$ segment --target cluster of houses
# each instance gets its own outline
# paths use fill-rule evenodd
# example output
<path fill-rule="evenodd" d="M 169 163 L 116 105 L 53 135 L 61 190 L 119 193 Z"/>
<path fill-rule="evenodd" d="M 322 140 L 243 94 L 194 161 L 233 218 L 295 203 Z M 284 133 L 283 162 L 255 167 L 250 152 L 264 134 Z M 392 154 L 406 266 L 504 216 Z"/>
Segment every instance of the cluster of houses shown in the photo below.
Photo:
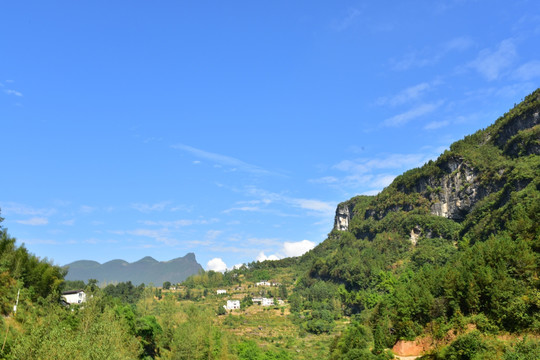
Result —
<path fill-rule="evenodd" d="M 256 286 L 278 286 L 282 285 L 280 283 L 276 283 L 263 280 L 263 281 L 258 282 L 257 281 Z"/>
<path fill-rule="evenodd" d="M 262 306 L 271 306 L 275 305 L 274 298 L 256 297 L 252 298 L 252 302 L 258 304 Z M 240 309 L 240 300 L 227 300 L 227 304 L 222 306 L 227 310 L 231 310 Z M 280 299 L 277 300 L 279 305 L 283 305 L 284 301 Z"/>

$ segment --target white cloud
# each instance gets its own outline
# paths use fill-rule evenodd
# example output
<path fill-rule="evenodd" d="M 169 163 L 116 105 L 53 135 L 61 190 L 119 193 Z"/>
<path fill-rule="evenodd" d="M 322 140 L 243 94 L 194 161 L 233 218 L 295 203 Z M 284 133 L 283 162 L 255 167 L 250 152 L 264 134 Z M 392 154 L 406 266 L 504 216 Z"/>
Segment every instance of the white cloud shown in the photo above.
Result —
<path fill-rule="evenodd" d="M 55 213 L 57 209 L 51 208 L 36 208 L 21 204 L 12 202 L 7 202 L 1 209 L 4 214 L 7 215 L 13 214 L 35 216 L 35 215 L 42 216 L 49 216 Z"/>
<path fill-rule="evenodd" d="M 170 204 L 170 201 L 164 201 L 162 202 L 153 204 L 149 204 L 137 203 L 130 205 L 136 210 L 144 213 L 148 213 L 156 211 L 163 211 L 166 207 L 166 206 Z"/>
<path fill-rule="evenodd" d="M 22 97 L 23 95 L 23 94 L 17 91 L 9 89 L 7 89 L 3 91 L 5 92 L 5 93 L 9 95 L 13 95 L 15 96 Z"/>
<path fill-rule="evenodd" d="M 383 125 L 389 127 L 395 127 L 403 125 L 412 120 L 430 113 L 434 111 L 444 103 L 440 101 L 436 103 L 428 103 L 420 105 L 410 110 L 387 119 L 383 123 Z"/>
<path fill-rule="evenodd" d="M 329 213 L 332 214 L 336 203 L 323 201 L 316 199 L 308 199 L 291 197 L 250 186 L 246 188 L 245 195 L 256 197 L 260 198 L 255 201 L 262 206 L 253 206 L 237 207 L 223 211 L 226 212 L 237 211 L 260 211 L 275 212 L 267 207 L 270 205 L 286 205 L 304 210 L 308 210 L 307 215 L 316 216 L 328 216 Z M 292 216 L 289 214 L 284 214 L 283 212 L 279 212 L 279 216 Z"/>
<path fill-rule="evenodd" d="M 21 224 L 35 226 L 44 225 L 48 224 L 48 220 L 47 218 L 39 217 L 35 217 L 25 220 L 20 220 L 16 221 L 16 222 Z"/>
<path fill-rule="evenodd" d="M 80 212 L 85 213 L 91 213 L 95 211 L 97 209 L 94 207 L 85 205 L 81 205 L 83 206 L 80 206 Z"/>
<path fill-rule="evenodd" d="M 223 213 L 230 213 L 234 211 L 254 212 L 261 211 L 261 208 L 254 206 L 245 206 L 241 207 L 236 207 L 228 209 L 223 211 Z"/>
<path fill-rule="evenodd" d="M 210 260 L 209 260 L 207 264 L 207 270 L 211 270 L 219 272 L 224 272 L 227 270 L 227 266 L 225 262 L 220 258 L 214 258 Z"/>
<path fill-rule="evenodd" d="M 357 174 L 371 173 L 375 170 L 386 169 L 401 169 L 405 167 L 416 166 L 424 159 L 426 154 L 389 154 L 381 157 L 371 158 L 361 158 L 353 160 L 345 160 L 333 166 L 333 168 L 343 171 L 350 172 Z"/>
<path fill-rule="evenodd" d="M 446 120 L 442 120 L 444 121 L 435 121 L 431 122 L 424 126 L 424 129 L 427 130 L 434 130 L 450 125 L 450 121 Z"/>
<path fill-rule="evenodd" d="M 257 257 L 256 256 L 256 261 L 258 261 L 260 262 L 268 260 L 273 261 L 281 259 L 276 255 L 275 254 L 268 256 L 266 256 L 264 252 L 261 251 Z"/>
<path fill-rule="evenodd" d="M 391 63 L 393 70 L 402 71 L 414 68 L 418 68 L 435 65 L 437 63 L 447 55 L 452 52 L 462 52 L 469 49 L 474 45 L 474 41 L 467 37 L 460 37 L 449 40 L 436 48 L 427 48 L 411 52 L 405 55 L 402 59 L 398 60 L 392 59 Z"/>
<path fill-rule="evenodd" d="M 328 176 L 317 179 L 312 179 L 308 181 L 314 183 L 327 184 L 333 184 L 339 182 L 339 180 L 337 177 L 331 176 Z"/>
<path fill-rule="evenodd" d="M 69 220 L 61 221 L 60 224 L 62 225 L 69 226 L 73 226 L 75 222 L 75 219 L 71 219 Z"/>
<path fill-rule="evenodd" d="M 291 198 L 286 200 L 297 207 L 304 209 L 313 211 L 324 215 L 325 216 L 334 214 L 336 204 L 330 202 L 326 202 L 318 200 L 310 199 Z"/>
<path fill-rule="evenodd" d="M 285 256 L 287 257 L 291 257 L 300 256 L 307 252 L 315 247 L 315 243 L 308 240 L 301 240 L 303 241 L 295 242 L 284 242 L 283 247 L 283 251 Z"/>
<path fill-rule="evenodd" d="M 408 169 L 420 166 L 429 160 L 441 154 L 436 150 L 431 149 L 425 153 L 403 154 L 388 154 L 376 157 L 368 158 L 360 158 L 343 160 L 331 167 L 332 170 L 338 170 L 346 174 L 341 177 L 336 177 L 336 181 L 328 184 L 329 186 L 337 188 L 343 191 L 347 189 L 354 189 L 355 194 L 375 194 L 379 192 L 393 181 L 396 175 Z"/>
<path fill-rule="evenodd" d="M 517 56 L 516 48 L 512 39 L 508 39 L 501 42 L 496 50 L 484 49 L 480 51 L 476 59 L 468 65 L 476 70 L 490 82 L 499 78 L 501 73 L 512 65 Z"/>
<path fill-rule="evenodd" d="M 218 220 L 214 218 L 210 219 L 196 219 L 198 220 L 183 219 L 168 221 L 160 221 L 144 220 L 139 222 L 145 225 L 154 226 L 172 227 L 176 228 L 202 224 L 204 225 L 217 222 Z"/>
<path fill-rule="evenodd" d="M 217 230 L 208 230 L 206 234 L 206 239 L 210 240 L 214 240 L 218 237 L 223 233 L 223 231 Z"/>
<path fill-rule="evenodd" d="M 147 237 L 153 239 L 158 242 L 171 246 L 172 245 L 176 245 L 179 243 L 178 240 L 172 239 L 170 236 L 170 232 L 168 228 L 154 229 L 142 229 L 128 230 L 109 231 L 112 233 L 118 235 L 127 235 L 125 234 L 143 237 Z"/>
<path fill-rule="evenodd" d="M 413 86 L 412 86 L 403 90 L 397 94 L 391 97 L 385 97 L 377 99 L 377 105 L 385 105 L 396 106 L 404 104 L 421 97 L 424 93 L 433 87 L 429 84 L 424 82 Z"/>

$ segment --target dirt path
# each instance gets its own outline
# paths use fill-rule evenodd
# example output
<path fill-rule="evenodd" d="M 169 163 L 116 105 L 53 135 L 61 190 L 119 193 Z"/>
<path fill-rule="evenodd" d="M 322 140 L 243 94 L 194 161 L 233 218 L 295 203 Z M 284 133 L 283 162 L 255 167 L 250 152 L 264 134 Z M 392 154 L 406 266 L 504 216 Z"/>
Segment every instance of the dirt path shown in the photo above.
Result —
<path fill-rule="evenodd" d="M 401 356 L 395 355 L 395 358 L 401 360 L 413 360 L 421 357 L 419 356 Z"/>

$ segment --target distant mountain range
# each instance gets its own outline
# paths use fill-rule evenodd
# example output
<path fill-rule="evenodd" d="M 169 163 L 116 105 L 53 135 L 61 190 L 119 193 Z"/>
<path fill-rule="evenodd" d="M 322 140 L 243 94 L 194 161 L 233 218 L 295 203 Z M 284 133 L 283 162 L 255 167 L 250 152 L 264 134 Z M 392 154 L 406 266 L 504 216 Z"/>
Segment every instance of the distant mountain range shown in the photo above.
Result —
<path fill-rule="evenodd" d="M 173 283 L 181 282 L 190 276 L 196 274 L 204 268 L 197 262 L 194 253 L 189 253 L 182 257 L 176 258 L 169 261 L 160 262 L 148 256 L 132 263 L 122 260 L 114 260 L 101 264 L 95 261 L 85 260 L 76 261 L 65 266 L 68 270 L 65 280 L 82 280 L 86 282 L 90 279 L 97 279 L 100 284 L 107 283 L 124 282 L 131 281 L 135 286 L 143 283 L 147 285 L 151 283 L 157 286 L 162 284 L 166 281 Z"/>

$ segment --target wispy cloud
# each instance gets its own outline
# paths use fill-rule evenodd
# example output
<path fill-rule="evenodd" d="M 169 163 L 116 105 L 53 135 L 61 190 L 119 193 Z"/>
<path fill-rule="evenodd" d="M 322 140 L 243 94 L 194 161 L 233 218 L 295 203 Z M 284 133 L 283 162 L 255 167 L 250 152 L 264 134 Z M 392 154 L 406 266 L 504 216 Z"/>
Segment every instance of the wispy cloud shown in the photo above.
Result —
<path fill-rule="evenodd" d="M 238 170 L 250 173 L 261 175 L 272 175 L 273 173 L 257 166 L 250 164 L 236 158 L 225 155 L 210 152 L 195 148 L 187 145 L 181 144 L 172 145 L 172 148 L 184 151 L 189 153 L 196 157 L 208 160 L 218 165 L 222 166 L 226 166 L 230 169 L 234 170 Z"/>
<path fill-rule="evenodd" d="M 43 217 L 35 217 L 28 219 L 24 220 L 20 220 L 14 221 L 20 224 L 27 225 L 35 226 L 46 225 L 49 223 L 48 219 Z"/>
<path fill-rule="evenodd" d="M 153 204 L 135 203 L 131 205 L 132 208 L 143 213 L 147 213 L 159 211 L 162 211 L 172 202 L 168 201 L 164 201 L 157 203 Z"/>
<path fill-rule="evenodd" d="M 343 18 L 336 24 L 335 29 L 338 31 L 343 31 L 350 27 L 356 22 L 358 17 L 361 15 L 361 11 L 355 8 L 349 8 L 348 11 L 347 15 Z"/>
<path fill-rule="evenodd" d="M 404 71 L 413 68 L 420 68 L 434 65 L 450 53 L 457 52 L 462 52 L 468 50 L 474 45 L 474 41 L 468 37 L 458 37 L 441 44 L 436 48 L 419 50 L 408 53 L 398 60 L 394 59 L 390 60 L 391 69 L 398 71 Z"/>
<path fill-rule="evenodd" d="M 440 101 L 436 103 L 428 103 L 422 104 L 405 112 L 399 114 L 387 119 L 383 121 L 382 125 L 388 127 L 395 127 L 403 125 L 407 123 L 412 120 L 430 113 L 434 111 L 440 107 L 443 103 L 443 101 Z"/>
<path fill-rule="evenodd" d="M 315 179 L 311 179 L 308 181 L 312 183 L 327 184 L 334 184 L 340 181 L 339 180 L 337 177 L 333 176 L 326 176 L 321 178 Z"/>
<path fill-rule="evenodd" d="M 337 170 L 345 174 L 344 176 L 332 176 L 337 181 L 326 182 L 327 185 L 341 190 L 352 189 L 357 193 L 368 194 L 375 194 L 390 184 L 394 180 L 395 176 L 403 171 L 411 168 L 420 166 L 440 153 L 439 150 L 428 149 L 425 153 L 405 154 L 388 154 L 370 158 L 360 158 L 343 160 L 331 167 L 332 170 Z M 318 182 L 317 178 L 311 182 Z M 322 181 L 319 183 L 326 183 Z"/>
<path fill-rule="evenodd" d="M 12 202 L 5 202 L 3 206 L 0 207 L 4 215 L 9 215 L 14 214 L 18 215 L 39 216 L 49 216 L 55 213 L 57 209 L 51 208 L 37 208 L 18 203 Z"/>
<path fill-rule="evenodd" d="M 323 201 L 316 199 L 309 199 L 293 197 L 268 191 L 254 187 L 248 187 L 245 191 L 247 195 L 258 197 L 261 203 L 266 205 L 275 204 L 290 206 L 298 209 L 307 210 L 306 215 L 317 216 L 332 216 L 335 209 L 336 203 L 333 202 Z"/>
<path fill-rule="evenodd" d="M 397 94 L 390 97 L 382 97 L 377 100 L 376 104 L 381 106 L 384 105 L 396 106 L 405 104 L 417 99 L 432 88 L 434 85 L 424 82 L 419 84 L 409 87 L 401 91 Z"/>
<path fill-rule="evenodd" d="M 205 238 L 208 240 L 214 240 L 220 236 L 223 232 L 224 231 L 218 230 L 207 230 Z"/>
<path fill-rule="evenodd" d="M 5 89 L 4 92 L 9 95 L 13 95 L 19 97 L 23 97 L 23 94 L 20 92 L 15 90 L 9 89 Z"/>
<path fill-rule="evenodd" d="M 450 125 L 450 121 L 448 120 L 443 120 L 441 121 L 433 121 L 425 125 L 424 128 L 426 130 L 435 130 Z"/>
<path fill-rule="evenodd" d="M 290 203 L 297 207 L 302 209 L 309 210 L 324 214 L 332 214 L 335 210 L 335 204 L 334 203 L 311 199 L 291 198 L 285 198 L 285 201 Z"/>
<path fill-rule="evenodd" d="M 502 41 L 501 41 L 495 50 L 489 49 L 484 49 L 480 51 L 476 59 L 469 64 L 469 67 L 474 69 L 489 81 L 492 81 L 498 79 L 503 71 L 509 68 L 514 62 L 517 57 L 516 47 L 512 39 L 507 39 Z"/>
<path fill-rule="evenodd" d="M 255 206 L 243 206 L 239 207 L 235 207 L 224 210 L 223 213 L 229 213 L 237 211 L 252 212 L 256 212 L 261 211 L 263 210 L 259 207 Z"/>
<path fill-rule="evenodd" d="M 121 230 L 111 231 L 109 232 L 118 235 L 130 235 L 150 238 L 156 241 L 164 244 L 170 246 L 179 244 L 179 241 L 175 239 L 170 236 L 170 231 L 168 228 L 154 229 L 150 229 L 138 228 L 140 229 L 128 230 Z"/>
<path fill-rule="evenodd" d="M 150 226 L 155 226 L 170 227 L 177 228 L 195 225 L 204 225 L 218 222 L 218 219 L 212 218 L 210 219 L 183 219 L 168 221 L 156 221 L 144 220 L 139 223 Z"/>
<path fill-rule="evenodd" d="M 93 212 L 97 210 L 97 208 L 95 207 L 90 206 L 86 205 L 81 205 L 83 206 L 80 206 L 79 210 L 81 213 L 85 213 L 88 214 Z"/>

